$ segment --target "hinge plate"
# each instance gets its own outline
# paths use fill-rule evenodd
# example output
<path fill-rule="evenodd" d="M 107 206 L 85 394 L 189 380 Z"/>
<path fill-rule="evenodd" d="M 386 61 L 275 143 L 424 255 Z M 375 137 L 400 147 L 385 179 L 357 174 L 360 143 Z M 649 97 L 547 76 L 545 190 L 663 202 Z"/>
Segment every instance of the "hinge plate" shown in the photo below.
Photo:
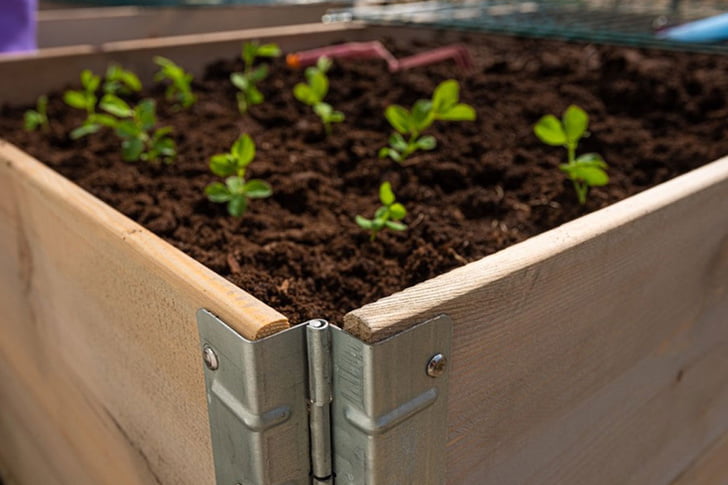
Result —
<path fill-rule="evenodd" d="M 452 320 L 443 314 L 384 341 L 369 345 L 333 326 L 333 388 L 332 417 L 335 483 L 341 485 L 442 485 L 445 481 L 445 444 L 447 440 L 447 403 L 448 373 L 447 369 L 437 377 L 431 377 L 427 371 L 428 364 L 435 355 L 450 356 L 452 329 Z"/>
<path fill-rule="evenodd" d="M 217 485 L 308 485 L 310 481 L 309 441 L 308 432 L 305 325 L 298 326 L 255 342 L 247 340 L 207 310 L 201 309 L 197 314 L 202 349 L 211 349 L 218 364 L 215 371 L 205 364 L 205 378 Z"/>

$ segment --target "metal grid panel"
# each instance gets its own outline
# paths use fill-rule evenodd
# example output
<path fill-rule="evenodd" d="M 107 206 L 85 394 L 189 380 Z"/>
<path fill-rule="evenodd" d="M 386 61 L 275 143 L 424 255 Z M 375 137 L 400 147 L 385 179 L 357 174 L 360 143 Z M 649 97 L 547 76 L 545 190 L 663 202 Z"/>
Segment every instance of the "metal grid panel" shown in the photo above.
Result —
<path fill-rule="evenodd" d="M 324 18 L 329 21 L 352 20 L 362 20 L 372 23 L 401 24 L 410 25 L 414 24 L 462 30 L 474 30 L 534 37 L 549 37 L 640 46 L 716 52 L 728 52 L 728 44 L 689 44 L 659 39 L 655 35 L 657 29 L 666 25 L 675 25 L 728 11 L 728 2 L 702 2 L 673 0 L 645 2 L 629 2 L 617 0 L 556 0 L 514 1 L 495 0 L 478 2 L 458 3 L 434 1 L 372 6 L 360 6 L 331 13 Z"/>

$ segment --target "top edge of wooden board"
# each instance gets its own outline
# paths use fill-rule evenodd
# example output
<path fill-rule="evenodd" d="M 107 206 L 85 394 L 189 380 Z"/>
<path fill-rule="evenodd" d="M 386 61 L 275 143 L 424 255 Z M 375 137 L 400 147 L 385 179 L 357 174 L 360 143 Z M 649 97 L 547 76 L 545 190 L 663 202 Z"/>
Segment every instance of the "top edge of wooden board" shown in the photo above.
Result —
<path fill-rule="evenodd" d="M 359 22 L 348 22 L 346 23 L 312 23 L 248 29 L 170 36 L 153 39 L 141 39 L 104 43 L 101 47 L 101 51 L 108 52 L 135 50 L 146 50 L 171 47 L 186 46 L 193 44 L 208 44 L 249 39 L 277 38 L 293 36 L 297 37 L 306 35 L 356 30 L 365 28 L 366 24 Z"/>
<path fill-rule="evenodd" d="M 458 297 L 466 297 L 481 288 L 578 246 L 593 238 L 624 226 L 674 203 L 691 194 L 728 180 L 728 157 L 724 157 L 704 166 L 604 208 L 581 217 L 478 260 L 349 312 L 344 318 L 344 330 L 368 343 L 380 341 L 405 330 L 437 314 L 444 303 Z M 476 307 L 479 302 L 471 301 Z"/>
<path fill-rule="evenodd" d="M 29 183 L 33 188 L 46 194 L 59 204 L 67 205 L 70 214 L 79 213 L 87 214 L 98 222 L 100 229 L 128 248 L 134 256 L 148 261 L 149 271 L 155 273 L 182 294 L 200 300 L 205 307 L 220 317 L 244 337 L 251 340 L 263 338 L 289 327 L 288 318 L 231 283 L 89 193 L 13 145 L 0 138 L 0 162 L 20 175 L 24 183 Z"/>

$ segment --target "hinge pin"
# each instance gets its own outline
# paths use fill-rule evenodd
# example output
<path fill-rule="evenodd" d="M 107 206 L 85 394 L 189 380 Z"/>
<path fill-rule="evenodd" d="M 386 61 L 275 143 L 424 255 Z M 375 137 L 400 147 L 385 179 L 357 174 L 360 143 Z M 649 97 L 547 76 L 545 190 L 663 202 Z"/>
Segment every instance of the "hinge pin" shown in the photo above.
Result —
<path fill-rule="evenodd" d="M 309 382 L 310 416 L 309 421 L 311 449 L 312 475 L 316 483 L 332 483 L 331 478 L 333 474 L 332 459 L 330 408 L 332 400 L 332 363 L 331 334 L 328 322 L 319 319 L 307 322 L 307 338 Z"/>
<path fill-rule="evenodd" d="M 206 365 L 210 370 L 214 370 L 218 369 L 219 365 L 219 361 L 217 355 L 213 349 L 208 345 L 203 346 L 203 359 Z"/>

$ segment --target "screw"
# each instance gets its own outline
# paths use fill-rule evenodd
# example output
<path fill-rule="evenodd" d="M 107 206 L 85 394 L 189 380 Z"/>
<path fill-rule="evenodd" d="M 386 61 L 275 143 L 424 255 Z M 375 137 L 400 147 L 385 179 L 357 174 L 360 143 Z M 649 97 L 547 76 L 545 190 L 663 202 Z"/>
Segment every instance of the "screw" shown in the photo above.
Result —
<path fill-rule="evenodd" d="M 444 374 L 447 364 L 447 359 L 441 352 L 432 356 L 427 365 L 426 371 L 428 376 L 435 378 L 440 376 Z"/>
<path fill-rule="evenodd" d="M 213 349 L 208 345 L 203 346 L 203 359 L 206 365 L 209 369 L 214 371 L 219 368 L 219 363 L 217 355 Z"/>

